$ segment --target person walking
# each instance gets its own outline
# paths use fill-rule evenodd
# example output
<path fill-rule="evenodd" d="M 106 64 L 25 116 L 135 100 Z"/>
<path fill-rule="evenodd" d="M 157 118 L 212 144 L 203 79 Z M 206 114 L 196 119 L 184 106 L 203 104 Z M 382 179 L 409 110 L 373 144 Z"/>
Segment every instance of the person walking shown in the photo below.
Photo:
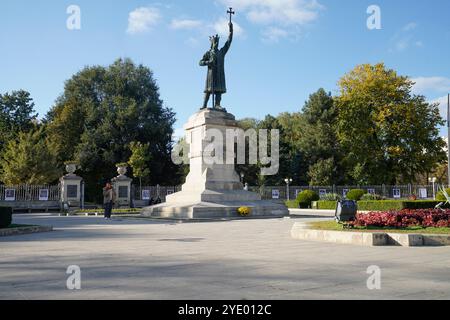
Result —
<path fill-rule="evenodd" d="M 104 218 L 107 219 L 111 219 L 111 217 L 113 205 L 116 199 L 116 194 L 110 182 L 107 182 L 104 188 L 103 189 L 103 194 L 104 214 Z"/>

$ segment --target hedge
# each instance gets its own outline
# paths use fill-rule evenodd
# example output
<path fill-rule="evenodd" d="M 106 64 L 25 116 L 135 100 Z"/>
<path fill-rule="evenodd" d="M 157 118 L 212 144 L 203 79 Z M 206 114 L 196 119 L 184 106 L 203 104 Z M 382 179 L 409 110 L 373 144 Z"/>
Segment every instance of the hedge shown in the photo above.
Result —
<path fill-rule="evenodd" d="M 314 202 L 313 205 L 314 208 L 320 210 L 335 210 L 336 208 L 337 203 L 336 201 L 322 200 L 320 201 Z"/>
<path fill-rule="evenodd" d="M 299 206 L 299 202 L 296 200 L 288 200 L 290 201 L 285 201 L 285 205 L 289 208 L 293 209 L 297 209 L 301 206 Z"/>
<path fill-rule="evenodd" d="M 358 210 L 363 211 L 383 211 L 392 210 L 415 209 L 422 209 L 433 208 L 440 203 L 439 201 L 427 200 L 410 201 L 406 200 L 383 200 L 379 201 L 373 200 L 375 201 L 358 201 Z"/>
<path fill-rule="evenodd" d="M 10 207 L 0 207 L 0 228 L 5 228 L 11 225 L 12 221 L 12 208 Z"/>
<path fill-rule="evenodd" d="M 431 209 L 441 202 L 437 201 L 429 200 L 419 200 L 415 201 L 403 200 L 373 200 L 369 201 L 357 201 L 359 211 L 387 211 L 391 210 L 414 209 Z M 315 209 L 324 210 L 336 210 L 336 201 L 318 201 L 314 203 Z"/>

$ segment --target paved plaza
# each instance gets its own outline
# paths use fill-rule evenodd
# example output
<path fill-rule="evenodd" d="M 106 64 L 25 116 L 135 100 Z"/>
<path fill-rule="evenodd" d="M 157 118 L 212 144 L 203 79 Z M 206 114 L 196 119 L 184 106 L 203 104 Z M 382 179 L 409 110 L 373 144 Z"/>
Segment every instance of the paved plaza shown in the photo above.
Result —
<path fill-rule="evenodd" d="M 109 222 L 99 217 L 62 217 L 41 214 L 37 215 L 14 215 L 14 223 L 54 225 L 54 232 L 0 238 L 0 299 L 286 299 L 450 299 L 450 247 L 423 247 L 415 248 L 393 247 L 362 247 L 300 241 L 291 239 L 290 230 L 294 223 L 308 218 L 245 220 L 217 222 L 185 223 L 117 218 Z M 78 265 L 81 269 L 81 290 L 67 290 L 66 285 L 67 276 L 66 270 L 69 265 Z M 367 268 L 372 265 L 381 267 L 381 290 L 367 290 Z"/>

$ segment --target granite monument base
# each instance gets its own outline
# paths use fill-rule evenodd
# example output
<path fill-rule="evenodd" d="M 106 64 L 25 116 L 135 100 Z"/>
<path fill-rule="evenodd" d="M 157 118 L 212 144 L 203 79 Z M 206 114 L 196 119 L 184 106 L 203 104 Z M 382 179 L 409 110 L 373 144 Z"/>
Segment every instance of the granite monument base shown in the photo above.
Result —
<path fill-rule="evenodd" d="M 262 200 L 259 194 L 245 190 L 234 167 L 234 163 L 227 163 L 224 158 L 220 161 L 211 161 L 211 157 L 216 157 L 222 149 L 226 155 L 226 145 L 234 146 L 238 142 L 235 135 L 231 144 L 227 144 L 228 134 L 230 130 L 236 131 L 240 130 L 234 116 L 224 110 L 204 109 L 191 116 L 184 128 L 186 133 L 186 141 L 189 145 L 189 157 L 190 171 L 182 188 L 182 191 L 167 196 L 165 203 L 144 208 L 141 215 L 159 218 L 191 219 L 226 218 L 240 217 L 237 208 L 248 207 L 252 210 L 248 218 L 257 217 L 281 217 L 289 214 L 287 207 L 283 204 L 267 200 Z"/>

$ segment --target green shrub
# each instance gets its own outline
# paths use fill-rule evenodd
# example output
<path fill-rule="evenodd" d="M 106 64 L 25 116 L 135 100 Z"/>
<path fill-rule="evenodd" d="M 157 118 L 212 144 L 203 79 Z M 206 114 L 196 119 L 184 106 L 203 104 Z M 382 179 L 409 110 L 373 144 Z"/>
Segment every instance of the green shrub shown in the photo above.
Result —
<path fill-rule="evenodd" d="M 441 201 L 427 200 L 417 200 L 415 201 L 404 201 L 404 209 L 431 209 L 436 207 Z"/>
<path fill-rule="evenodd" d="M 443 193 L 441 192 L 443 191 L 439 191 L 436 196 L 436 200 L 439 201 L 446 201 L 446 199 Z M 450 195 L 450 188 L 448 188 L 446 189 L 445 190 L 448 195 Z"/>
<path fill-rule="evenodd" d="M 347 193 L 346 198 L 349 200 L 359 201 L 365 193 L 365 191 L 361 189 L 352 189 Z"/>
<path fill-rule="evenodd" d="M 381 211 L 398 210 L 402 210 L 404 207 L 404 203 L 403 201 L 395 200 L 386 200 L 378 201 L 374 200 L 371 200 L 367 201 L 358 201 L 358 210 L 361 211 Z"/>
<path fill-rule="evenodd" d="M 375 194 L 373 194 L 367 193 L 363 195 L 363 196 L 359 199 L 363 201 L 380 200 L 384 200 L 384 199 L 381 195 Z"/>
<path fill-rule="evenodd" d="M 337 201 L 334 201 L 322 200 L 317 202 L 317 209 L 322 210 L 335 210 L 337 205 Z"/>
<path fill-rule="evenodd" d="M 298 194 L 296 201 L 299 203 L 300 208 L 311 208 L 311 205 L 312 201 L 316 201 L 320 200 L 320 199 L 319 195 L 315 192 L 311 190 L 305 190 Z"/>
<path fill-rule="evenodd" d="M 415 201 L 393 200 L 382 200 L 380 201 L 358 201 L 358 211 L 387 211 L 391 210 L 414 209 L 427 209 L 434 208 L 440 201 L 435 201 L 423 200 Z"/>
<path fill-rule="evenodd" d="M 321 200 L 326 201 L 333 201 L 335 202 L 341 199 L 340 195 L 339 195 L 335 193 L 328 193 L 323 196 L 322 196 Z"/>
<path fill-rule="evenodd" d="M 12 208 L 10 207 L 0 207 L 0 228 L 5 228 L 11 225 L 12 221 Z"/>
<path fill-rule="evenodd" d="M 288 208 L 294 209 L 298 209 L 299 208 L 299 204 L 297 200 L 288 200 L 290 201 L 286 201 L 285 204 Z"/>

